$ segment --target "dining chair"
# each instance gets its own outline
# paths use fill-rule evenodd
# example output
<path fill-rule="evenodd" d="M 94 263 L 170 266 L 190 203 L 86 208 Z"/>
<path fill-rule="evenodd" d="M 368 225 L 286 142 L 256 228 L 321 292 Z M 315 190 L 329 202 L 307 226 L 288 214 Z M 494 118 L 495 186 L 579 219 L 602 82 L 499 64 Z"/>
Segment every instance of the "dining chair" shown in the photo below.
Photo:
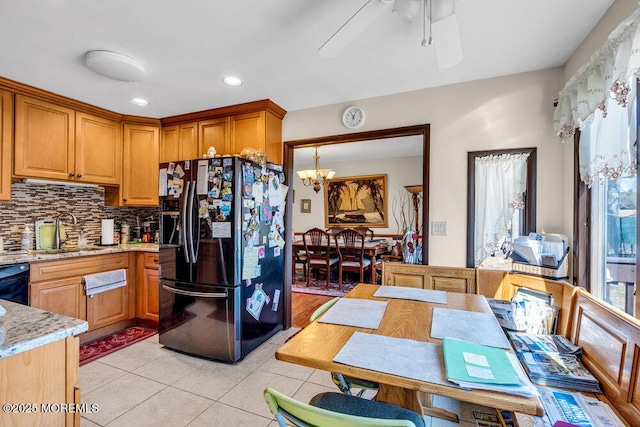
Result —
<path fill-rule="evenodd" d="M 359 226 L 361 227 L 355 227 L 354 229 L 364 235 L 366 240 L 373 241 L 374 237 L 374 231 L 371 229 L 367 227 Z"/>
<path fill-rule="evenodd" d="M 359 281 L 364 282 L 364 271 L 371 267 L 371 260 L 364 256 L 364 247 L 365 239 L 363 235 L 354 229 L 348 228 L 341 231 L 335 236 L 336 246 L 338 249 L 338 282 L 341 290 L 343 290 L 342 277 L 343 271 L 351 271 L 359 273 Z"/>
<path fill-rule="evenodd" d="M 303 238 L 307 260 L 307 286 L 310 285 L 311 270 L 326 270 L 326 288 L 329 288 L 330 273 L 331 267 L 338 263 L 338 258 L 331 255 L 330 246 L 330 240 L 328 234 L 323 230 L 319 228 L 313 228 L 303 233 Z"/>
<path fill-rule="evenodd" d="M 378 383 L 371 381 L 344 375 L 339 373 L 331 372 L 331 376 L 332 380 L 340 390 L 343 393 L 349 395 L 353 395 L 352 388 L 356 388 L 360 389 L 357 396 L 361 398 L 366 390 L 377 390 L 379 386 Z M 315 321 L 331 307 L 340 300 L 340 297 L 336 297 L 326 302 L 316 309 L 310 316 L 309 321 L 311 323 Z"/>
<path fill-rule="evenodd" d="M 307 268 L 308 260 L 306 251 L 302 250 L 297 250 L 295 253 L 295 259 L 293 271 L 293 277 L 295 280 L 296 265 L 301 264 L 302 266 L 303 274 L 306 280 L 307 274 Z"/>
<path fill-rule="evenodd" d="M 302 427 L 316 426 L 359 427 L 369 426 L 374 427 L 425 427 L 425 419 L 416 412 L 392 404 L 364 399 L 339 393 L 321 393 L 312 398 L 308 405 L 296 400 L 269 387 L 264 390 L 264 397 L 270 411 L 275 417 L 280 427 L 286 427 L 291 424 Z"/>

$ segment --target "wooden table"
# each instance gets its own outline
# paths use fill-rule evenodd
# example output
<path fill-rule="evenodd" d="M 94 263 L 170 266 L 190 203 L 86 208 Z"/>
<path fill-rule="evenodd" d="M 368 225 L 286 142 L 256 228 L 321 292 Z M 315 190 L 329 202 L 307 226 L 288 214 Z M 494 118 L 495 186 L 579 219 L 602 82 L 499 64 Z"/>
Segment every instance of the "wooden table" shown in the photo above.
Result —
<path fill-rule="evenodd" d="M 385 240 L 378 242 L 365 242 L 364 247 L 364 255 L 371 260 L 370 275 L 370 279 L 371 283 L 375 284 L 377 279 L 375 268 L 376 260 L 376 256 L 388 252 L 388 244 Z M 304 240 L 297 240 L 292 243 L 292 277 L 295 277 L 295 269 L 296 253 L 301 250 L 305 251 Z M 331 238 L 331 246 L 335 248 L 335 240 Z"/>
<path fill-rule="evenodd" d="M 349 298 L 371 299 L 389 301 L 379 329 L 375 330 L 315 322 L 304 328 L 276 351 L 276 359 L 319 369 L 374 381 L 380 384 L 376 399 L 410 409 L 416 412 L 457 422 L 457 415 L 432 405 L 432 394 L 435 394 L 500 409 L 541 416 L 543 412 L 542 404 L 537 397 L 526 397 L 482 390 L 463 390 L 457 387 L 427 382 L 365 369 L 333 362 L 333 358 L 356 331 L 434 343 L 442 343 L 439 339 L 431 338 L 430 333 L 433 308 L 440 307 L 481 312 L 492 312 L 482 295 L 448 292 L 446 305 L 407 300 L 372 297 L 379 285 L 359 284 L 345 296 Z M 470 331 L 476 332 L 470 324 Z"/>

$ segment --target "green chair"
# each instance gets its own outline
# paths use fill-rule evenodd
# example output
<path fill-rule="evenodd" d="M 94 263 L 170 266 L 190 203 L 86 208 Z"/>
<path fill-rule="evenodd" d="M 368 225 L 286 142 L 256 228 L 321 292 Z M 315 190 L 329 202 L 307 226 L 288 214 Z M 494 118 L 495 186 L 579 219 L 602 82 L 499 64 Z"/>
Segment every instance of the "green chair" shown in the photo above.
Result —
<path fill-rule="evenodd" d="M 287 427 L 287 420 L 295 426 L 306 427 L 312 426 L 323 427 L 355 427 L 359 426 L 384 427 L 425 427 L 424 418 L 415 412 L 388 403 L 373 401 L 338 393 L 322 393 L 314 397 L 309 404 L 302 403 L 271 388 L 266 388 L 263 395 L 271 412 L 281 427 Z"/>
<path fill-rule="evenodd" d="M 377 390 L 379 386 L 376 382 L 366 380 L 342 375 L 342 374 L 332 372 L 331 375 L 333 381 L 342 392 L 348 395 L 352 395 L 351 387 L 360 389 L 357 395 L 360 398 L 366 390 Z M 314 322 L 341 298 L 337 297 L 326 302 L 313 312 L 310 318 L 310 322 Z"/>

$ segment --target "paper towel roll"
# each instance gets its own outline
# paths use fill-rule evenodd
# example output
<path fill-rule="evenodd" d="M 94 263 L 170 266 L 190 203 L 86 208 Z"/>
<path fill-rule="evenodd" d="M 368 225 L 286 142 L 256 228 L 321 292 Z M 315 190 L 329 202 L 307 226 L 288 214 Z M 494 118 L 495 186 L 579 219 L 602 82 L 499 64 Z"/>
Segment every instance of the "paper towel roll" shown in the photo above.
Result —
<path fill-rule="evenodd" d="M 110 245 L 114 243 L 114 219 L 103 219 L 102 222 L 101 235 L 102 233 L 101 240 L 101 244 L 106 245 Z"/>

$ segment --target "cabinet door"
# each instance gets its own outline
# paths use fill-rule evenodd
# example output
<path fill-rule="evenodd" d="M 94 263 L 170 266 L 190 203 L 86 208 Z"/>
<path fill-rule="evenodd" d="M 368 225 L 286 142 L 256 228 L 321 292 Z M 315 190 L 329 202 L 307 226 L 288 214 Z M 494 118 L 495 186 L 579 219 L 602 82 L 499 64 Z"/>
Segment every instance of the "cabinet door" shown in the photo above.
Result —
<path fill-rule="evenodd" d="M 214 147 L 219 155 L 233 154 L 229 146 L 230 137 L 229 126 L 230 119 L 226 116 L 225 118 L 221 118 L 202 121 L 198 123 L 199 137 L 199 154 L 197 157 L 202 157 L 207 151 L 210 146 Z"/>
<path fill-rule="evenodd" d="M 89 324 L 89 331 L 97 329 L 129 318 L 129 308 L 128 301 L 129 285 L 109 290 L 87 298 L 87 320 Z"/>
<path fill-rule="evenodd" d="M 12 154 L 13 118 L 13 93 L 4 90 L 0 90 L 0 201 L 9 201 L 11 197 L 11 176 Z"/>
<path fill-rule="evenodd" d="M 145 268 L 143 273 L 142 300 L 141 308 L 142 308 L 141 316 L 136 316 L 146 319 L 158 321 L 159 307 L 159 278 L 157 269 L 153 269 Z"/>
<path fill-rule="evenodd" d="M 230 136 L 231 140 L 230 149 L 232 154 L 240 154 L 244 148 L 254 148 L 266 153 L 265 146 L 265 111 L 260 111 L 230 117 Z"/>
<path fill-rule="evenodd" d="M 161 136 L 159 160 L 160 163 L 178 160 L 180 158 L 179 135 L 179 125 L 172 125 L 174 126 L 163 127 L 161 131 Z"/>
<path fill-rule="evenodd" d="M 122 189 L 123 205 L 128 206 L 158 206 L 158 179 L 159 137 L 160 131 L 159 127 L 140 125 L 124 124 L 124 161 Z"/>
<path fill-rule="evenodd" d="M 61 314 L 79 319 L 86 320 L 86 299 L 81 281 L 81 277 L 72 277 L 63 279 L 44 282 L 30 285 L 30 296 L 29 305 L 38 308 L 48 311 Z"/>
<path fill-rule="evenodd" d="M 409 287 L 427 289 L 432 289 L 427 277 L 420 267 L 407 264 L 388 262 L 384 262 L 382 269 L 382 285 Z"/>
<path fill-rule="evenodd" d="M 122 148 L 122 125 L 118 122 L 113 121 L 83 113 L 76 112 L 76 134 L 75 177 L 76 181 L 112 185 L 119 185 L 121 180 Z"/>
<path fill-rule="evenodd" d="M 179 125 L 179 148 L 180 146 L 179 160 L 188 160 L 203 157 L 199 154 L 198 147 L 198 125 L 197 121 L 192 123 L 184 124 Z"/>
<path fill-rule="evenodd" d="M 18 176 L 66 180 L 73 179 L 74 169 L 75 136 L 74 129 L 74 110 L 20 95 L 16 95 L 15 111 L 14 174 Z"/>

